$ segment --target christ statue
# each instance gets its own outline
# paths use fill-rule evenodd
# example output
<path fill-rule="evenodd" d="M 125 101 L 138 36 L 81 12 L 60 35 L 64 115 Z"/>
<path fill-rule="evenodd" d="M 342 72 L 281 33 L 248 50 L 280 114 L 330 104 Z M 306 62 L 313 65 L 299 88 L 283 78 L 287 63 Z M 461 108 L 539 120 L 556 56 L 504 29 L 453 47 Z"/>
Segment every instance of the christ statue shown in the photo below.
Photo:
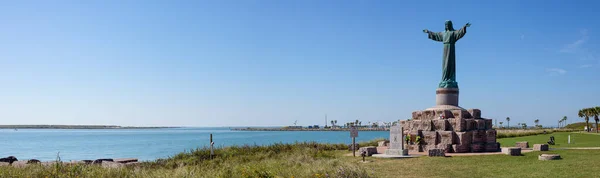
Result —
<path fill-rule="evenodd" d="M 436 41 L 443 42 L 444 46 L 443 54 L 442 69 L 442 79 L 439 85 L 439 88 L 458 88 L 458 85 L 456 81 L 455 55 L 455 43 L 465 35 L 467 31 L 467 27 L 470 27 L 471 23 L 468 23 L 464 26 L 458 30 L 454 30 L 451 20 L 445 22 L 445 32 L 432 32 L 426 29 L 422 31 L 428 34 L 428 38 Z"/>

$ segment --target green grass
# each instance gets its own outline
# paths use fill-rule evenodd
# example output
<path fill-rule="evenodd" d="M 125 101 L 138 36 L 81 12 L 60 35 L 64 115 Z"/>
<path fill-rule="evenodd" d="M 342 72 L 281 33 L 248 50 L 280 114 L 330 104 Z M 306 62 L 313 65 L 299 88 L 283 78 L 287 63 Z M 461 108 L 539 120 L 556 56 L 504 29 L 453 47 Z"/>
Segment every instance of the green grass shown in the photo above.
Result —
<path fill-rule="evenodd" d="M 535 144 L 543 144 L 549 141 L 550 136 L 554 136 L 556 145 L 550 145 L 550 148 L 573 147 L 600 147 L 600 135 L 594 134 L 575 133 L 563 132 L 556 132 L 551 134 L 530 136 L 509 138 L 498 139 L 502 147 L 508 147 L 515 146 L 515 142 L 528 141 L 531 148 Z M 568 135 L 571 135 L 571 144 L 568 144 Z"/>
<path fill-rule="evenodd" d="M 562 160 L 545 161 L 541 161 L 536 157 L 542 152 L 534 152 L 526 153 L 522 156 L 495 155 L 481 156 L 465 156 L 449 157 L 445 158 L 441 157 L 423 157 L 407 159 L 385 159 L 367 158 L 373 162 L 362 164 L 366 167 L 372 168 L 376 177 L 598 177 L 600 173 L 600 165 L 598 161 L 600 150 L 558 150 L 543 153 L 556 153 L 561 155 Z M 350 160 L 357 160 L 352 158 L 346 158 Z"/>
<path fill-rule="evenodd" d="M 97 166 L 79 165 L 30 166 L 25 168 L 5 167 L 0 167 L 0 177 L 178 177 L 326 177 L 342 177 L 346 178 L 359 177 L 598 177 L 600 150 L 554 150 L 544 153 L 556 153 L 561 154 L 563 160 L 545 161 L 538 161 L 536 156 L 542 152 L 534 152 L 526 153 L 522 156 L 495 155 L 481 156 L 461 156 L 445 158 L 435 157 L 423 157 L 407 159 L 380 159 L 369 157 L 367 164 L 359 161 L 363 158 L 347 156 L 349 152 L 346 144 L 323 144 L 311 142 L 290 144 L 276 144 L 265 146 L 236 146 L 220 148 L 215 151 L 218 156 L 214 159 L 209 159 L 210 150 L 203 148 L 178 154 L 170 158 L 149 162 L 145 162 L 139 166 L 116 169 L 108 169 Z M 529 141 L 531 145 L 538 143 L 545 143 L 551 135 L 555 136 L 557 144 L 552 148 L 571 147 L 600 147 L 600 134 L 590 134 L 558 132 L 553 134 L 497 139 L 504 146 L 511 146 L 518 141 Z M 566 136 L 571 134 L 574 144 L 566 145 Z M 365 143 L 360 146 L 377 145 L 377 140 Z"/>

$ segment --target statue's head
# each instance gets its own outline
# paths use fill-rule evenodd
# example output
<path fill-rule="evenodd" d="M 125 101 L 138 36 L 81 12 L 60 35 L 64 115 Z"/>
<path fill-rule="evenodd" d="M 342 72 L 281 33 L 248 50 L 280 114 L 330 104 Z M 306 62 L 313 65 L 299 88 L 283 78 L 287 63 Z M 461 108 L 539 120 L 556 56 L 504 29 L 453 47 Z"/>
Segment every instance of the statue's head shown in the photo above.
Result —
<path fill-rule="evenodd" d="M 445 30 L 448 31 L 454 31 L 453 24 L 452 26 L 452 21 L 448 20 L 445 22 Z"/>

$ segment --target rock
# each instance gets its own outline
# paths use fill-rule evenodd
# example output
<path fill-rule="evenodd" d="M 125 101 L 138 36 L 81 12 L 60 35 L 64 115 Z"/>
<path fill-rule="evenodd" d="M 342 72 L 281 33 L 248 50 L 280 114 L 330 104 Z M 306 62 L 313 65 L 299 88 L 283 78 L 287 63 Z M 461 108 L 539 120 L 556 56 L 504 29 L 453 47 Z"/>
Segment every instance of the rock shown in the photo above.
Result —
<path fill-rule="evenodd" d="M 461 145 L 468 145 L 472 143 L 472 132 L 456 132 L 456 133 L 457 138 L 455 139 L 456 143 L 456 144 Z"/>
<path fill-rule="evenodd" d="M 454 144 L 453 143 L 452 148 L 455 153 L 465 153 L 470 152 L 470 146 L 469 146 L 470 144 L 461 145 L 459 144 Z"/>
<path fill-rule="evenodd" d="M 63 164 L 61 162 L 53 161 L 49 161 L 45 162 L 43 162 L 40 164 L 47 167 L 50 166 L 54 166 L 56 164 Z"/>
<path fill-rule="evenodd" d="M 137 166 L 141 164 L 141 162 L 129 162 L 124 164 L 126 165 L 124 166 Z"/>
<path fill-rule="evenodd" d="M 109 161 L 102 161 L 101 164 L 102 167 L 107 168 L 120 168 L 124 167 L 125 164 Z"/>
<path fill-rule="evenodd" d="M 489 130 L 493 128 L 493 120 L 491 119 L 484 119 L 485 123 L 485 130 Z"/>
<path fill-rule="evenodd" d="M 465 119 L 472 118 L 469 112 L 465 110 L 452 110 L 453 119 L 454 118 L 463 118 Z"/>
<path fill-rule="evenodd" d="M 486 143 L 496 143 L 496 141 L 497 131 L 495 130 L 486 130 L 485 132 L 486 136 L 486 140 L 485 138 Z"/>
<path fill-rule="evenodd" d="M 85 164 L 91 164 L 95 161 L 91 160 L 81 160 L 80 162 L 84 163 Z"/>
<path fill-rule="evenodd" d="M 474 119 L 464 119 L 465 121 L 465 131 L 467 131 L 476 130 L 477 126 L 477 125 Z"/>
<path fill-rule="evenodd" d="M 6 162 L 10 164 L 11 164 L 16 161 L 18 161 L 18 159 L 16 157 L 12 156 L 7 156 L 9 157 L 1 158 L 0 157 L 0 162 Z"/>
<path fill-rule="evenodd" d="M 471 152 L 484 152 L 486 151 L 486 147 L 484 143 L 472 143 L 470 148 L 471 150 Z"/>
<path fill-rule="evenodd" d="M 349 151 L 353 151 L 353 149 L 352 144 L 348 144 L 348 149 Z M 355 143 L 354 149 L 355 147 L 357 151 L 359 148 L 359 144 L 357 143 Z"/>
<path fill-rule="evenodd" d="M 538 156 L 538 159 L 541 160 L 556 160 L 561 159 L 560 155 L 558 154 L 542 154 Z"/>
<path fill-rule="evenodd" d="M 445 150 L 443 149 L 429 149 L 428 152 L 428 156 L 433 157 L 442 156 L 440 157 L 445 157 Z"/>
<path fill-rule="evenodd" d="M 377 149 L 377 153 L 380 154 L 381 154 L 385 153 L 385 149 L 386 150 L 390 147 L 386 146 L 380 146 L 375 149 Z"/>
<path fill-rule="evenodd" d="M 440 117 L 438 115 L 437 117 L 435 111 L 430 110 L 426 110 L 421 112 L 421 120 L 432 120 L 438 118 Z"/>
<path fill-rule="evenodd" d="M 114 159 L 114 162 L 121 163 L 137 162 L 138 162 L 138 159 L 136 158 L 117 158 L 119 159 Z"/>
<path fill-rule="evenodd" d="M 108 162 L 112 162 L 115 160 L 108 158 L 104 159 L 97 159 L 93 161 L 93 164 L 102 164 L 100 163 L 107 161 Z"/>
<path fill-rule="evenodd" d="M 521 154 L 521 148 L 519 147 L 508 147 L 506 148 L 502 148 L 502 152 L 505 154 L 513 156 L 520 156 Z"/>
<path fill-rule="evenodd" d="M 453 145 L 451 144 L 455 143 L 455 139 L 456 137 L 454 135 L 455 132 L 453 131 L 437 131 L 437 132 L 439 139 L 439 144 L 446 145 Z"/>
<path fill-rule="evenodd" d="M 524 148 L 529 148 L 529 145 L 527 141 L 523 141 L 525 142 L 516 142 L 516 143 L 515 147 Z"/>
<path fill-rule="evenodd" d="M 435 110 L 435 111 L 437 118 L 435 119 L 439 119 L 439 116 L 441 115 L 445 118 L 443 119 L 453 118 L 453 114 L 452 114 L 451 110 Z"/>
<path fill-rule="evenodd" d="M 485 146 L 485 151 L 488 152 L 496 152 L 500 151 L 499 143 L 486 143 Z"/>
<path fill-rule="evenodd" d="M 465 119 L 459 118 L 450 118 L 448 120 L 451 126 L 450 126 L 452 131 L 453 129 L 456 132 L 463 132 L 467 130 L 467 124 Z"/>
<path fill-rule="evenodd" d="M 467 110 L 473 118 L 477 119 L 481 118 L 481 110 L 477 109 L 469 109 Z"/>
<path fill-rule="evenodd" d="M 369 156 L 374 155 L 372 154 L 377 154 L 377 148 L 373 146 L 370 146 L 366 147 L 362 147 L 359 149 L 359 153 L 364 152 L 362 151 L 366 152 L 366 155 Z"/>
<path fill-rule="evenodd" d="M 472 143 L 485 143 L 486 141 L 486 131 L 482 130 L 475 130 L 471 131 L 472 133 Z"/>
<path fill-rule="evenodd" d="M 548 151 L 549 149 L 549 145 L 547 144 L 534 144 L 533 146 L 533 150 L 536 151 Z"/>
<path fill-rule="evenodd" d="M 486 125 L 485 120 L 481 119 L 475 119 L 473 121 L 475 122 L 476 128 L 475 126 L 474 130 L 486 130 Z"/>
<path fill-rule="evenodd" d="M 11 164 L 11 166 L 19 168 L 23 168 L 27 166 L 28 166 L 27 163 L 29 161 L 24 161 L 24 160 L 22 161 L 16 161 Z"/>
<path fill-rule="evenodd" d="M 447 119 L 434 119 L 436 120 L 432 120 L 433 124 L 433 130 L 440 131 L 445 131 L 450 130 L 451 126 L 448 121 Z"/>
<path fill-rule="evenodd" d="M 383 141 L 379 141 L 378 143 L 378 147 L 380 147 L 389 146 L 389 142 L 390 144 L 389 140 L 385 140 Z"/>
<path fill-rule="evenodd" d="M 41 161 L 36 159 L 31 159 L 27 161 L 27 164 L 37 164 L 41 163 Z"/>
<path fill-rule="evenodd" d="M 436 131 L 422 131 L 423 137 L 422 142 L 423 140 L 425 144 L 430 145 L 437 145 L 435 144 L 439 143 L 439 139 L 438 139 Z"/>
<path fill-rule="evenodd" d="M 423 111 L 416 111 L 412 112 L 412 120 L 421 120 L 422 112 Z"/>

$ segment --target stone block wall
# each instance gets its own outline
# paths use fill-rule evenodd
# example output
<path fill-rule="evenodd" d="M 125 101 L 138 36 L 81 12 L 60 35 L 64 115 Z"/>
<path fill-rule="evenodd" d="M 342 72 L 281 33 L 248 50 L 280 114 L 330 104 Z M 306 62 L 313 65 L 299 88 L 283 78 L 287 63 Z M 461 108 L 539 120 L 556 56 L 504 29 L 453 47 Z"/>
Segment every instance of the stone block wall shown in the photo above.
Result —
<path fill-rule="evenodd" d="M 419 147 L 426 152 L 433 149 L 441 149 L 448 153 L 457 152 L 455 153 L 476 152 L 498 152 L 500 147 L 496 140 L 496 130 L 492 129 L 492 119 L 481 118 L 481 111 L 478 109 L 469 109 L 467 110 L 435 110 L 416 111 L 412 113 L 412 119 L 407 121 L 400 121 L 404 129 L 404 134 L 410 136 L 410 140 L 409 144 L 404 143 L 405 147 L 412 151 L 418 151 Z M 417 135 L 421 137 L 421 145 L 415 143 Z M 441 115 L 445 117 L 442 118 L 438 117 Z"/>

